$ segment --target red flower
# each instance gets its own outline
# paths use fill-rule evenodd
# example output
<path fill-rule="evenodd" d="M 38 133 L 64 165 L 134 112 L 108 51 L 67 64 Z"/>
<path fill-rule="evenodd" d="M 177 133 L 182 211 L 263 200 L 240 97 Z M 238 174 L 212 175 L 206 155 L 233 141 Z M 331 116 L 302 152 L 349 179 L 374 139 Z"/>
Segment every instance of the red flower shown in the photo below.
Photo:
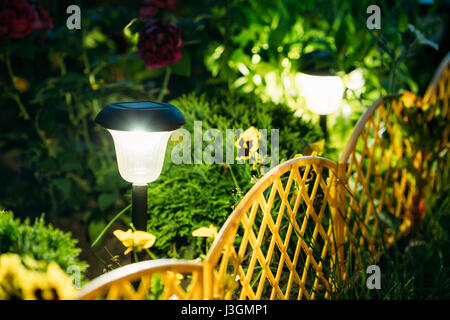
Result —
<path fill-rule="evenodd" d="M 171 10 L 175 10 L 176 0 L 144 0 L 144 3 L 152 4 L 157 7 L 161 9 L 166 8 Z"/>
<path fill-rule="evenodd" d="M 32 25 L 32 29 L 35 30 L 52 30 L 54 26 L 53 25 L 53 21 L 48 11 L 40 4 L 32 4 L 31 6 L 33 9 L 35 13 L 35 19 Z"/>
<path fill-rule="evenodd" d="M 152 69 L 161 67 L 178 62 L 182 57 L 182 53 L 183 43 L 181 35 L 181 29 L 174 25 L 162 20 L 158 20 L 146 25 L 144 29 L 140 32 L 137 47 L 137 51 L 139 56 L 146 64 L 148 68 Z"/>
<path fill-rule="evenodd" d="M 154 6 L 152 6 L 148 5 L 150 6 L 145 6 L 140 9 L 140 19 L 143 20 L 147 20 L 155 16 L 158 12 L 158 8 Z"/>
<path fill-rule="evenodd" d="M 158 13 L 159 9 L 164 9 L 175 10 L 176 0 L 144 0 L 144 5 L 140 10 L 140 19 L 143 20 L 147 20 L 153 17 Z"/>
<path fill-rule="evenodd" d="M 35 19 L 35 13 L 31 6 L 27 2 L 20 0 L 0 0 L 0 37 L 6 36 L 12 38 L 22 38 L 31 33 L 33 23 Z"/>

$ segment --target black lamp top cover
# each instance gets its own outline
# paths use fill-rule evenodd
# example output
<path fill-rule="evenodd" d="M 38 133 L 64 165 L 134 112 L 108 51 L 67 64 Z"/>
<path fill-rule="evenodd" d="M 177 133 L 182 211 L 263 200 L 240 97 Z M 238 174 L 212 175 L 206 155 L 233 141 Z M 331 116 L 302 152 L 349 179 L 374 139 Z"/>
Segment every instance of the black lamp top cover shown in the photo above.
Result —
<path fill-rule="evenodd" d="M 110 104 L 103 108 L 94 121 L 108 129 L 123 131 L 141 130 L 154 132 L 159 131 L 172 131 L 178 128 L 182 125 L 186 123 L 185 117 L 180 110 L 171 104 L 147 101 L 141 102 L 120 102 Z"/>

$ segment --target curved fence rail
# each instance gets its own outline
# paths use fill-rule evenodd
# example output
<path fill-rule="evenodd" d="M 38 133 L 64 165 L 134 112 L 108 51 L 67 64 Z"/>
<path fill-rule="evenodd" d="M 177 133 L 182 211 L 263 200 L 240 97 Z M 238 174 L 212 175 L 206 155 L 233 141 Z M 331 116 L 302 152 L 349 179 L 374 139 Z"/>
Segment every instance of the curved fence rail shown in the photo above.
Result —
<path fill-rule="evenodd" d="M 166 300 L 171 299 L 189 300 L 190 299 L 202 299 L 203 295 L 203 271 L 202 264 L 193 262 L 170 259 L 158 259 L 160 260 L 143 261 L 118 268 L 103 275 L 93 280 L 83 287 L 78 298 L 83 300 L 92 299 L 99 299 L 116 300 L 120 299 L 131 300 L 158 299 Z"/>
<path fill-rule="evenodd" d="M 435 191 L 448 182 L 449 162 L 449 132 L 450 54 L 439 67 L 423 99 L 409 92 L 393 97 L 384 97 L 375 102 L 361 118 L 338 162 L 318 157 L 299 157 L 281 164 L 270 171 L 256 183 L 240 202 L 221 229 L 204 261 L 200 263 L 172 260 L 158 260 L 141 262 L 119 268 L 95 279 L 83 288 L 79 298 L 138 299 L 150 298 L 171 299 L 311 299 L 336 297 L 337 287 L 363 266 L 362 257 L 369 255 L 374 260 L 399 237 L 407 233 L 422 217 L 426 193 Z"/>

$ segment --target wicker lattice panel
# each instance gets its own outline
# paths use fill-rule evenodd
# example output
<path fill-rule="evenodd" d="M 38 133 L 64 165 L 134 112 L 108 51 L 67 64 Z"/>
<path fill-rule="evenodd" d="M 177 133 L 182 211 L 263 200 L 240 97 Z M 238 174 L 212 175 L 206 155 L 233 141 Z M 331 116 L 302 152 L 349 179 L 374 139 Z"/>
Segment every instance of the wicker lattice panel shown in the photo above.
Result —
<path fill-rule="evenodd" d="M 334 276 L 333 263 L 334 249 L 331 245 L 333 237 L 332 216 L 332 207 L 336 186 L 334 176 L 329 168 L 320 163 L 320 158 L 293 161 L 284 170 L 280 170 L 274 175 L 267 175 L 271 183 L 249 195 L 253 200 L 251 205 L 239 214 L 239 225 L 234 237 L 223 248 L 215 273 L 215 298 L 262 299 L 308 299 L 330 296 Z"/>

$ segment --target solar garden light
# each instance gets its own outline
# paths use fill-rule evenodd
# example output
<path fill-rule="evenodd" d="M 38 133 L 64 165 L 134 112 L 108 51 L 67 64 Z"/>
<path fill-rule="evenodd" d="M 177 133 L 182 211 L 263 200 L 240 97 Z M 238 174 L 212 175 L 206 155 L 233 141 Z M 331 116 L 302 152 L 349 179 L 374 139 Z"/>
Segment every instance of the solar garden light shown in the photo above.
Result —
<path fill-rule="evenodd" d="M 136 229 L 147 231 L 147 193 L 148 183 L 156 180 L 161 173 L 167 144 L 170 134 L 186 122 L 182 113 L 173 105 L 167 103 L 149 102 L 122 102 L 110 104 L 103 108 L 94 120 L 110 132 L 114 141 L 119 172 L 123 179 L 132 183 L 132 222 Z"/>
<path fill-rule="evenodd" d="M 340 77 L 327 72 L 317 73 L 307 72 L 309 73 L 301 73 L 296 75 L 296 80 L 301 89 L 306 102 L 306 106 L 313 112 L 320 115 L 320 124 L 326 140 L 327 136 L 327 115 L 336 112 L 341 102 L 344 91 L 344 85 Z"/>
<path fill-rule="evenodd" d="M 344 86 L 343 82 L 339 76 L 332 72 L 337 66 L 334 56 L 328 51 L 324 50 L 317 50 L 308 53 L 302 56 L 302 60 L 301 71 L 303 72 L 296 75 L 296 83 L 300 87 L 301 93 L 305 99 L 306 105 L 312 112 L 320 115 L 320 125 L 326 140 L 327 138 L 327 115 L 336 112 L 340 105 L 344 91 Z"/>

